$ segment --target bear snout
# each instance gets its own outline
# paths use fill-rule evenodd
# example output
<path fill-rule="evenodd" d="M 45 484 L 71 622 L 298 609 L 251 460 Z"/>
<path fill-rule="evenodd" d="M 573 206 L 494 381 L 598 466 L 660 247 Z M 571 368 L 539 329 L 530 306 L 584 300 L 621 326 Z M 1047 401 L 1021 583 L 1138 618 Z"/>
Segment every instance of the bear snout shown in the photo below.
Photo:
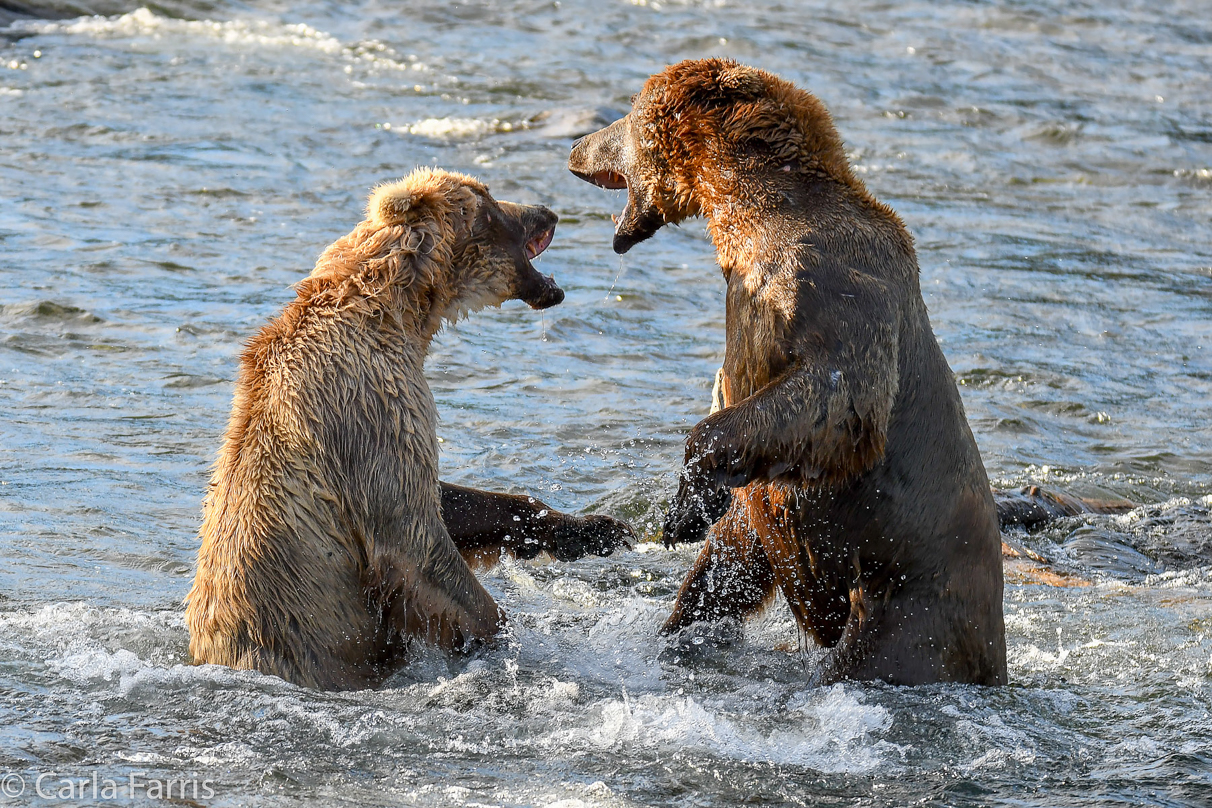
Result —
<path fill-rule="evenodd" d="M 541 274 L 532 269 L 533 278 L 527 278 L 523 290 L 519 292 L 518 297 L 534 309 L 542 310 L 557 305 L 565 299 L 565 291 L 557 285 L 553 277 Z"/>
<path fill-rule="evenodd" d="M 628 187 L 624 178 L 623 152 L 627 134 L 627 119 L 626 117 L 601 130 L 578 139 L 573 145 L 567 167 L 577 177 L 600 187 L 618 189 Z"/>

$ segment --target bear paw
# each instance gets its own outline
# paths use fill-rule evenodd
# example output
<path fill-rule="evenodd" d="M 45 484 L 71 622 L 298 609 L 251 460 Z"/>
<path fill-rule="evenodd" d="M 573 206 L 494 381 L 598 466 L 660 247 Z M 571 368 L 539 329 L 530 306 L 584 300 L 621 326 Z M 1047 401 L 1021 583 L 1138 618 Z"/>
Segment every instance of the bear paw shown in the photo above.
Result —
<path fill-rule="evenodd" d="M 559 561 L 573 561 L 588 555 L 609 556 L 618 548 L 631 549 L 636 537 L 631 527 L 624 522 L 605 515 L 594 514 L 583 517 L 570 517 L 556 531 L 550 546 L 544 548 Z"/>
<path fill-rule="evenodd" d="M 704 539 L 709 528 L 726 513 L 732 501 L 732 490 L 727 487 L 714 487 L 705 476 L 690 476 L 683 471 L 678 491 L 670 505 L 664 521 L 662 539 L 665 546 L 672 549 L 676 544 L 697 542 Z"/>

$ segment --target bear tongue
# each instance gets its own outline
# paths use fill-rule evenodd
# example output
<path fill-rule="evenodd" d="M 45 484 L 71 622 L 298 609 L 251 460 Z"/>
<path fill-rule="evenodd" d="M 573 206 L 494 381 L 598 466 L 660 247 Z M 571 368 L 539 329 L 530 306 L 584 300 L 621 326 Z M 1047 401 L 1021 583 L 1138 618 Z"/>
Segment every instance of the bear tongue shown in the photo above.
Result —
<path fill-rule="evenodd" d="M 544 251 L 551 244 L 554 234 L 554 228 L 544 231 L 527 242 L 525 246 L 526 252 L 528 259 L 534 259 Z"/>

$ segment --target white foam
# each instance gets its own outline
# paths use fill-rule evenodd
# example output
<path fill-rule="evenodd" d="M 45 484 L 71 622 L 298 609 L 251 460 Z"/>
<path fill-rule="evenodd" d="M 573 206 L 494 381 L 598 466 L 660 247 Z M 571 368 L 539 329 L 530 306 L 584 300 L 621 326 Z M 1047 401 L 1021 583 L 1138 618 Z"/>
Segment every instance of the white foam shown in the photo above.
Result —
<path fill-rule="evenodd" d="M 120 696 L 144 695 L 201 683 L 219 683 L 234 684 L 255 679 L 289 688 L 295 687 L 279 679 L 250 671 L 240 671 L 217 665 L 158 664 L 154 661 L 145 659 L 126 649 L 111 652 L 95 647 L 47 659 L 47 666 L 61 677 L 80 686 L 114 683 Z"/>
<path fill-rule="evenodd" d="M 621 640 L 642 637 L 655 638 L 661 620 L 665 615 L 668 608 L 643 598 L 631 597 L 622 601 L 609 610 L 604 612 L 588 633 L 588 639 L 595 647 L 606 648 L 616 647 Z"/>
<path fill-rule="evenodd" d="M 78 684 L 83 684 L 98 680 L 111 681 L 116 677 L 128 677 L 148 666 L 131 651 L 120 650 L 115 653 L 110 653 L 100 649 L 91 649 L 85 651 L 69 654 L 61 658 L 48 660 L 49 667 L 63 677 Z"/>
<path fill-rule="evenodd" d="M 1008 664 L 1013 669 L 1027 670 L 1040 672 L 1047 671 L 1057 672 L 1069 669 L 1070 665 L 1066 664 L 1071 654 L 1071 649 L 1064 648 L 1063 644 L 1058 646 L 1057 652 L 1050 652 L 1032 643 L 1008 647 Z"/>
<path fill-rule="evenodd" d="M 955 732 L 964 739 L 966 748 L 974 750 L 984 750 L 969 762 L 959 764 L 964 771 L 1003 768 L 1012 762 L 1029 765 L 1035 762 L 1037 753 L 1031 738 L 1023 731 L 1007 725 L 997 713 L 980 716 L 967 716 L 953 705 L 946 705 L 941 710 L 942 714 L 961 718 L 955 724 Z"/>
<path fill-rule="evenodd" d="M 553 597 L 561 601 L 574 604 L 584 609 L 591 609 L 602 605 L 602 598 L 597 590 L 585 581 L 573 578 L 564 578 L 553 581 L 550 587 L 550 591 Z"/>
<path fill-rule="evenodd" d="M 536 593 L 540 591 L 540 586 L 526 564 L 519 562 L 511 556 L 505 554 L 498 565 L 489 573 L 499 575 L 510 581 L 520 591 L 528 593 Z"/>
<path fill-rule="evenodd" d="M 863 704 L 839 685 L 829 689 L 806 691 L 794 698 L 793 729 L 778 728 L 765 731 L 719 708 L 711 708 L 694 697 L 646 694 L 636 698 L 609 699 L 598 703 L 590 713 L 599 719 L 594 726 L 557 732 L 552 737 L 553 745 L 585 746 L 613 750 L 636 747 L 663 750 L 699 749 L 722 757 L 754 762 L 802 766 L 826 773 L 867 773 L 880 766 L 890 752 L 900 751 L 896 745 L 872 738 L 873 734 L 886 731 L 892 724 L 889 712 L 880 706 Z"/>
<path fill-rule="evenodd" d="M 490 798 L 483 802 L 466 799 L 476 792 L 462 787 L 453 786 L 437 787 L 429 783 L 417 790 L 417 794 L 439 793 L 444 796 L 456 798 L 456 803 L 471 808 L 497 808 L 504 804 L 534 805 L 543 808 L 631 808 L 640 804 L 615 793 L 600 780 L 585 786 L 572 783 L 550 784 L 539 781 L 517 787 L 499 787 L 494 789 Z"/>
<path fill-rule="evenodd" d="M 1113 521 L 1126 529 L 1138 523 L 1147 519 L 1167 515 L 1173 511 L 1184 511 L 1193 507 L 1212 508 L 1212 495 L 1204 495 L 1193 499 L 1185 496 L 1174 497 L 1164 502 L 1148 505 L 1143 505 L 1125 513 L 1111 517 Z M 1153 532 L 1160 532 L 1163 528 L 1157 527 Z"/>
<path fill-rule="evenodd" d="M 661 686 L 662 672 L 656 656 L 663 645 L 656 632 L 667 613 L 667 608 L 642 598 L 627 598 L 603 611 L 583 637 L 575 637 L 575 651 L 569 656 L 567 665 L 581 676 L 605 683 L 620 684 L 638 690 L 650 690 Z M 552 613 L 558 621 L 558 613 L 564 609 Z"/>
<path fill-rule="evenodd" d="M 1022 608 L 1013 608 L 1005 610 L 1004 623 L 1007 634 L 1026 635 L 1036 628 L 1041 619 L 1040 615 L 1028 609 Z"/>
<path fill-rule="evenodd" d="M 1174 570 L 1146 577 L 1144 584 L 1148 588 L 1173 589 L 1192 588 L 1206 586 L 1212 583 L 1212 565 L 1183 570 Z"/>
<path fill-rule="evenodd" d="M 226 43 L 302 47 L 330 53 L 341 53 L 345 46 L 334 37 L 304 24 L 277 24 L 262 20 L 241 20 L 223 21 L 174 19 L 159 15 L 144 7 L 129 13 L 112 17 L 92 16 L 64 22 L 26 23 L 25 28 L 41 34 L 62 33 L 95 37 L 127 38 L 184 34 L 218 39 Z"/>
<path fill-rule="evenodd" d="M 186 631 L 181 610 L 145 611 L 126 608 L 101 608 L 79 602 L 61 602 L 26 611 L 0 612 L 0 635 L 7 653 L 18 651 L 34 654 L 43 659 L 50 670 L 66 680 L 80 686 L 115 685 L 122 696 L 210 682 L 248 681 L 254 678 L 291 687 L 278 679 L 247 671 L 236 671 L 222 666 L 182 664 L 186 657 Z M 119 637 L 123 647 L 112 651 L 107 648 Z"/>
<path fill-rule="evenodd" d="M 728 0 L 628 0 L 632 6 L 649 8 L 654 11 L 659 11 L 666 6 L 694 7 L 705 8 L 721 8 L 727 5 Z"/>
<path fill-rule="evenodd" d="M 180 746 L 174 749 L 175 753 L 200 765 L 217 767 L 246 766 L 259 763 L 264 757 L 246 743 L 238 741 L 228 741 L 219 743 L 210 748 L 185 745 Z"/>
<path fill-rule="evenodd" d="M 0 612 L 0 634 L 22 633 L 31 634 L 39 639 L 67 643 L 80 638 L 96 629 L 108 629 L 116 625 L 131 629 L 159 630 L 164 629 L 183 629 L 183 616 L 178 610 L 168 610 L 151 612 L 120 608 L 99 608 L 83 602 L 60 602 L 43 606 L 33 611 Z"/>
<path fill-rule="evenodd" d="M 347 45 L 331 35 L 303 23 L 280 23 L 256 19 L 241 19 L 225 21 L 175 19 L 159 15 L 144 7 L 123 15 L 111 17 L 91 16 L 65 22 L 21 22 L 15 26 L 35 34 L 64 34 L 103 38 L 150 38 L 157 40 L 168 38 L 201 38 L 218 40 L 233 47 L 299 48 L 342 57 L 352 61 L 373 63 L 377 67 L 401 70 L 426 70 L 426 65 L 416 61 L 416 56 L 402 57 L 384 44 L 374 40 Z"/>
<path fill-rule="evenodd" d="M 1205 168 L 1199 169 L 1175 169 L 1173 173 L 1175 177 L 1200 180 L 1212 180 L 1212 169 Z"/>
<path fill-rule="evenodd" d="M 443 117 L 445 118 L 429 118 L 418 121 L 408 126 L 404 129 L 408 134 L 439 139 L 454 139 L 478 137 L 496 131 L 501 124 L 495 119 L 489 121 L 473 118 Z"/>
<path fill-rule="evenodd" d="M 998 747 L 992 747 L 976 758 L 965 764 L 961 764 L 961 770 L 972 771 L 980 769 L 1000 769 L 1013 762 L 1025 765 L 1029 765 L 1035 762 L 1037 755 L 1033 749 L 1019 746 L 1009 750 Z"/>

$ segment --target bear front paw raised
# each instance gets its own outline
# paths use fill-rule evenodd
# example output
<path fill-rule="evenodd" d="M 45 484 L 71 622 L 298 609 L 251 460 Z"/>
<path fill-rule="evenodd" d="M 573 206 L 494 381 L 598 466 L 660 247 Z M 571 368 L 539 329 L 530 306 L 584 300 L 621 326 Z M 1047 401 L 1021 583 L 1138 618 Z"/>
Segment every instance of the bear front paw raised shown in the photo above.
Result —
<path fill-rule="evenodd" d="M 688 464 L 682 471 L 679 488 L 665 517 L 662 534 L 662 540 L 665 546 L 671 548 L 677 544 L 701 541 L 712 525 L 724 515 L 731 503 L 732 493 L 729 487 L 717 487 L 704 475 L 698 472 L 697 464 Z"/>
<path fill-rule="evenodd" d="M 713 488 L 731 488 L 742 487 L 750 481 L 752 470 L 743 458 L 743 451 L 731 437 L 732 433 L 722 421 L 726 411 L 722 411 L 697 425 L 688 436 L 683 475 L 689 470 L 705 484 Z"/>

